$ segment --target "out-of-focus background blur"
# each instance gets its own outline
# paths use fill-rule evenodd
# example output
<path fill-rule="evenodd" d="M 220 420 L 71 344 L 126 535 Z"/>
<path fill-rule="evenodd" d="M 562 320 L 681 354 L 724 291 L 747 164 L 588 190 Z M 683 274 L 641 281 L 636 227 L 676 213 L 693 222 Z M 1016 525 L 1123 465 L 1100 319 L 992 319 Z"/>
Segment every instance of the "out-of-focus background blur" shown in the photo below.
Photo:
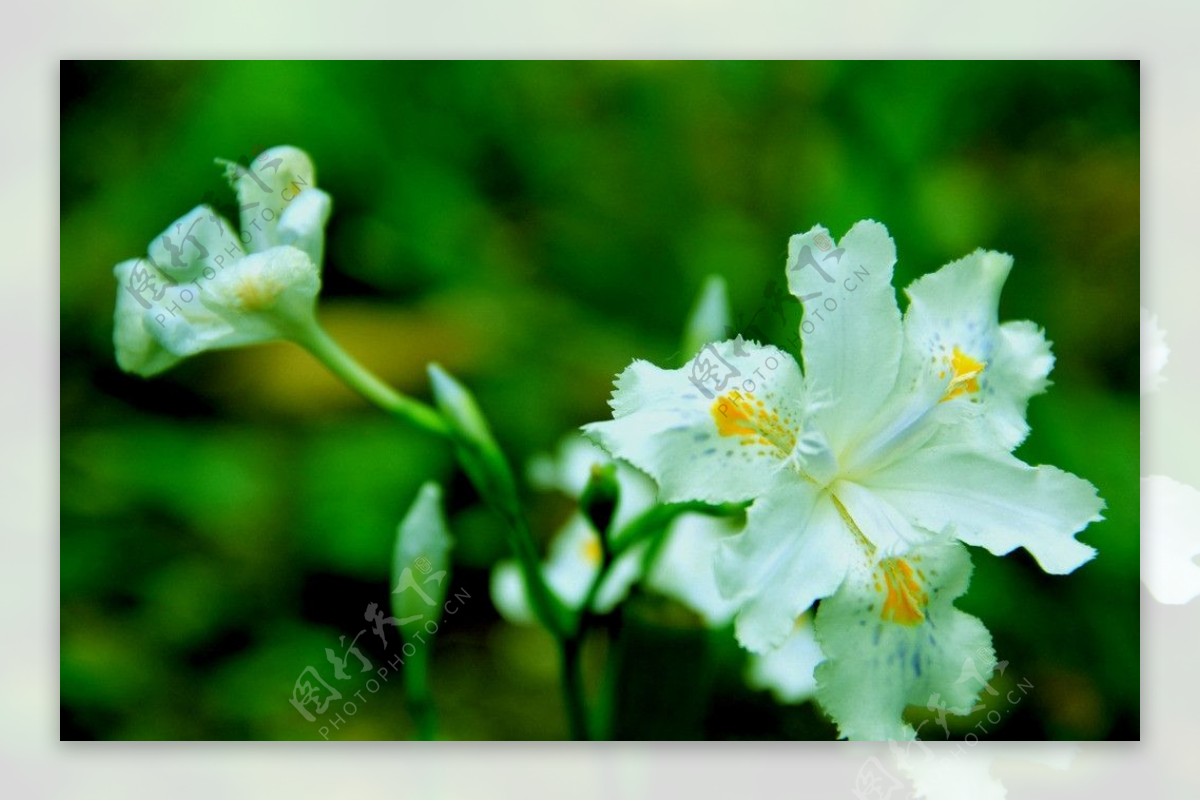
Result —
<path fill-rule="evenodd" d="M 1139 78 L 1136 65 L 1115 63 L 65 63 L 62 70 L 61 735 L 69 739 L 314 739 L 319 733 L 288 701 L 298 675 L 362 629 L 368 603 L 387 604 L 394 529 L 425 478 L 446 480 L 455 548 L 452 587 L 471 596 L 443 626 L 433 654 L 432 686 L 447 739 L 566 737 L 553 644 L 542 632 L 501 622 L 487 595 L 489 569 L 506 552 L 499 527 L 439 444 L 372 409 L 294 346 L 274 345 L 202 355 L 149 382 L 120 373 L 112 357 L 113 264 L 140 255 L 153 237 L 197 203 L 214 201 L 233 220 L 237 208 L 213 157 L 246 161 L 273 144 L 306 149 L 335 205 L 328 231 L 321 319 L 346 348 L 403 391 L 428 398 L 424 364 L 438 360 L 472 387 L 510 457 L 521 465 L 582 423 L 605 417 L 612 376 L 634 358 L 677 361 L 682 325 L 706 274 L 726 276 L 739 326 L 757 326 L 781 344 L 796 330 L 800 305 L 775 301 L 789 235 L 822 222 L 837 236 L 862 217 L 884 221 L 898 244 L 897 287 L 980 246 L 1011 252 L 1017 261 L 1001 302 L 1001 319 L 1032 318 L 1056 344 L 1055 386 L 1030 404 L 1031 437 L 1017 453 L 1028 462 L 1053 464 L 1092 480 L 1108 502 L 1107 519 L 1082 535 L 1101 555 L 1069 577 L 1047 577 L 1023 554 L 999 559 L 973 548 L 976 576 L 960 606 L 984 620 L 1006 665 L 974 716 L 947 719 L 951 739 L 984 730 L 988 739 L 1137 739 L 1139 728 L 1138 450 Z M 638 591 L 622 619 L 615 735 L 630 738 L 829 738 L 835 730 L 812 705 L 782 706 L 742 682 L 744 656 L 724 633 L 707 634 L 669 601 Z M 367 697 L 331 738 L 360 739 L 414 736 L 396 681 Z M 535 533 L 546 541 L 572 508 L 565 497 L 527 490 Z M 925 739 L 944 737 L 933 712 L 915 709 Z M 376 665 L 390 657 L 370 632 L 358 644 Z M 1006 691 L 1031 684 L 1015 705 Z"/>

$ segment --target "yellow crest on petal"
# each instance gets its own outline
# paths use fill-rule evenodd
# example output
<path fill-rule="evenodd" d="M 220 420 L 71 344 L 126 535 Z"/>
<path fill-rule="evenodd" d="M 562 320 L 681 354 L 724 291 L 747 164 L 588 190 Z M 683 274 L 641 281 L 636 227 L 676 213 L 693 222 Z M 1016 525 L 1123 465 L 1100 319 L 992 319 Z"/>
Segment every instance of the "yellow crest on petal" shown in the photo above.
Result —
<path fill-rule="evenodd" d="M 952 372 L 951 380 L 941 401 L 946 401 L 967 393 L 975 393 L 979 391 L 978 379 L 987 365 L 975 359 L 956 346 L 953 351 L 949 366 Z M 945 370 L 939 376 L 945 377 Z"/>

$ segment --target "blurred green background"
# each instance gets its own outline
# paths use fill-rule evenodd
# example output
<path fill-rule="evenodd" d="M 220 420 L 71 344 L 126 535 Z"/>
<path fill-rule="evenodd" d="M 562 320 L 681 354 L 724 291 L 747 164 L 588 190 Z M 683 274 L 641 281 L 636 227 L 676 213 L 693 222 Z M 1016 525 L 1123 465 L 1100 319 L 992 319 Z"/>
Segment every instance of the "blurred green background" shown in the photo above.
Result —
<path fill-rule="evenodd" d="M 472 596 L 444 625 L 432 659 L 443 738 L 559 738 L 567 735 L 552 641 L 540 631 L 502 623 L 488 599 L 489 568 L 505 554 L 500 528 L 438 442 L 396 424 L 340 385 L 295 346 L 275 345 L 203 355 L 150 382 L 120 373 L 112 355 L 113 264 L 138 255 L 170 222 L 206 199 L 236 220 L 236 207 L 213 157 L 247 160 L 273 144 L 307 149 L 335 206 L 328 232 L 321 320 L 346 348 L 403 391 L 428 399 L 424 363 L 436 359 L 474 388 L 508 454 L 522 464 L 581 423 L 606 417 L 612 377 L 633 358 L 677 362 L 682 325 L 706 274 L 726 276 L 740 327 L 758 326 L 782 344 L 799 322 L 799 304 L 775 305 L 789 235 L 822 222 L 838 237 L 861 217 L 884 221 L 898 244 L 897 287 L 983 245 L 1015 254 L 1000 317 L 1035 319 L 1056 345 L 1055 385 L 1029 408 L 1033 434 L 1017 455 L 1084 475 L 1108 501 L 1107 519 L 1082 535 L 1101 555 L 1069 577 L 1046 577 L 1023 552 L 1001 560 L 973 548 L 977 574 L 960 606 L 984 619 L 1007 666 L 977 716 L 950 720 L 952 738 L 985 731 L 989 739 L 1136 739 L 1139 734 L 1138 429 L 1139 75 L 1136 63 L 120 63 L 63 63 L 61 165 L 61 736 L 66 739 L 318 739 L 318 731 L 288 703 L 296 677 L 309 664 L 328 673 L 323 650 L 360 631 L 367 603 L 387 603 L 394 529 L 425 478 L 444 479 L 457 543 L 452 586 Z M 706 634 L 666 600 L 638 591 L 618 622 L 616 736 L 634 738 L 829 738 L 835 729 L 811 704 L 784 708 L 742 682 L 743 657 L 727 633 Z M 331 738 L 410 738 L 414 734 L 397 680 L 368 698 Z M 536 535 L 546 541 L 571 510 L 565 497 L 526 490 Z M 369 632 L 358 644 L 379 665 L 388 657 Z M 1034 686 L 1019 705 L 1008 705 L 1004 691 L 1023 681 Z M 1003 721 L 972 728 L 994 709 Z M 943 739 L 936 721 L 921 736 Z"/>

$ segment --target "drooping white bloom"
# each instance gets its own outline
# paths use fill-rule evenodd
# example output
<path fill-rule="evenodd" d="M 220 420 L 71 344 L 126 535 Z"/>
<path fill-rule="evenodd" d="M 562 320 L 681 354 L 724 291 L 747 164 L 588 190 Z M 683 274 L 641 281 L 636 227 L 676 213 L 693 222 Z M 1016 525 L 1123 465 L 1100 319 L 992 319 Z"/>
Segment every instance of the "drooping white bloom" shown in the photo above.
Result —
<path fill-rule="evenodd" d="M 902 318 L 890 283 L 896 250 L 883 225 L 860 221 L 836 246 L 820 226 L 789 241 L 789 289 L 806 305 L 802 333 L 804 370 L 782 350 L 737 340 L 708 346 L 685 368 L 667 371 L 637 360 L 617 378 L 612 420 L 584 426 L 599 443 L 656 479 L 665 500 L 752 501 L 744 532 L 723 542 L 715 564 L 719 588 L 738 605 L 736 630 L 739 641 L 752 652 L 768 652 L 785 642 L 798 616 L 824 597 L 815 626 L 828 661 L 818 672 L 822 703 L 833 712 L 845 736 L 864 738 L 912 737 L 899 716 L 908 700 L 944 678 L 969 655 L 990 654 L 990 639 L 980 623 L 949 606 L 965 589 L 970 564 L 962 547 L 943 540 L 943 532 L 1001 555 L 1024 546 L 1049 573 L 1069 573 L 1095 553 L 1073 536 L 1099 515 L 1102 504 L 1090 483 L 1052 467 L 1030 467 L 1009 453 L 1028 433 L 1023 414 L 1029 397 L 1044 389 L 1052 360 L 1047 343 L 1033 324 L 996 322 L 997 295 L 1011 264 L 1007 257 L 981 251 L 913 284 L 909 312 Z M 993 666 L 986 664 L 953 692 L 940 686 L 951 712 L 967 712 Z"/>
<path fill-rule="evenodd" d="M 550 589 L 568 608 L 577 609 L 582 605 L 589 588 L 602 565 L 603 549 L 600 537 L 582 512 L 577 508 L 551 541 L 543 569 L 543 576 Z M 563 442 L 554 456 L 540 456 L 531 461 L 528 472 L 531 484 L 543 490 L 557 490 L 572 498 L 579 498 L 587 484 L 593 465 L 611 461 L 604 452 L 579 437 L 570 437 Z M 527 624 L 535 622 L 524 579 L 515 560 L 503 560 L 493 570 L 491 582 L 492 598 L 498 610 L 510 623 Z M 613 517 L 614 525 L 621 526 L 653 503 L 654 488 L 648 479 L 627 465 L 617 462 L 617 478 L 621 491 Z M 599 590 L 593 611 L 607 613 L 622 600 L 641 573 L 642 549 L 634 549 L 619 558 Z"/>
<path fill-rule="evenodd" d="M 712 626 L 726 625 L 733 616 L 733 603 L 721 596 L 709 566 L 721 538 L 735 532 L 723 521 L 692 513 L 681 515 L 671 526 L 648 574 L 644 565 L 648 550 L 643 546 L 635 546 L 619 556 L 599 589 L 593 611 L 606 614 L 625 598 L 634 583 L 644 578 L 646 586 L 686 605 Z M 579 609 L 602 564 L 603 551 L 600 536 L 580 510 L 575 510 L 551 541 L 542 574 L 553 593 L 570 608 Z M 612 462 L 610 455 L 577 434 L 565 439 L 554 456 L 541 456 L 532 461 L 528 470 L 531 484 L 545 490 L 557 490 L 572 498 L 580 498 L 594 465 Z M 514 560 L 500 561 L 491 575 L 492 599 L 503 616 L 512 623 L 527 624 L 534 621 L 524 580 Z M 621 490 L 613 518 L 613 528 L 617 531 L 654 504 L 656 491 L 652 482 L 643 474 L 622 461 L 616 461 L 616 477 Z"/>
<path fill-rule="evenodd" d="M 310 324 L 319 288 L 324 229 L 330 210 L 330 196 L 315 187 L 315 175 L 310 158 L 297 148 L 282 146 L 265 151 L 247 167 L 229 166 L 228 171 L 239 200 L 242 228 L 240 233 L 210 207 L 201 204 L 175 222 L 150 243 L 146 257 L 123 261 L 113 269 L 118 283 L 114 336 L 117 361 L 121 369 L 145 376 L 156 375 L 194 353 L 290 337 L 297 328 Z"/>
<path fill-rule="evenodd" d="M 584 518 L 576 513 L 555 536 L 550 546 L 542 571 L 543 577 L 551 591 L 567 608 L 576 609 L 581 607 L 592 582 L 602 565 L 602 547 L 599 537 Z M 525 581 L 515 560 L 504 560 L 496 565 L 491 576 L 491 595 L 497 609 L 505 619 L 512 623 L 526 625 L 536 622 Z M 640 574 L 641 548 L 626 554 L 614 565 L 601 587 L 593 607 L 594 612 L 607 613 L 623 600 Z"/>

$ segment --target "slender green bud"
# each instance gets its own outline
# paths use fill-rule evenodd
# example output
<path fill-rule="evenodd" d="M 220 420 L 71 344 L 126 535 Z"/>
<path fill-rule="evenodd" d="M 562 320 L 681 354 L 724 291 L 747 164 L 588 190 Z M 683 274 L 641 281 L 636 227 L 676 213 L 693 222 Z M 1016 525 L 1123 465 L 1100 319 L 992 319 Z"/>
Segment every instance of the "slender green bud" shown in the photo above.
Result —
<path fill-rule="evenodd" d="M 579 505 L 580 509 L 598 533 L 607 552 L 608 534 L 620 496 L 620 487 L 617 477 L 616 464 L 611 462 L 606 464 L 593 464 L 588 482 L 580 497 Z"/>

